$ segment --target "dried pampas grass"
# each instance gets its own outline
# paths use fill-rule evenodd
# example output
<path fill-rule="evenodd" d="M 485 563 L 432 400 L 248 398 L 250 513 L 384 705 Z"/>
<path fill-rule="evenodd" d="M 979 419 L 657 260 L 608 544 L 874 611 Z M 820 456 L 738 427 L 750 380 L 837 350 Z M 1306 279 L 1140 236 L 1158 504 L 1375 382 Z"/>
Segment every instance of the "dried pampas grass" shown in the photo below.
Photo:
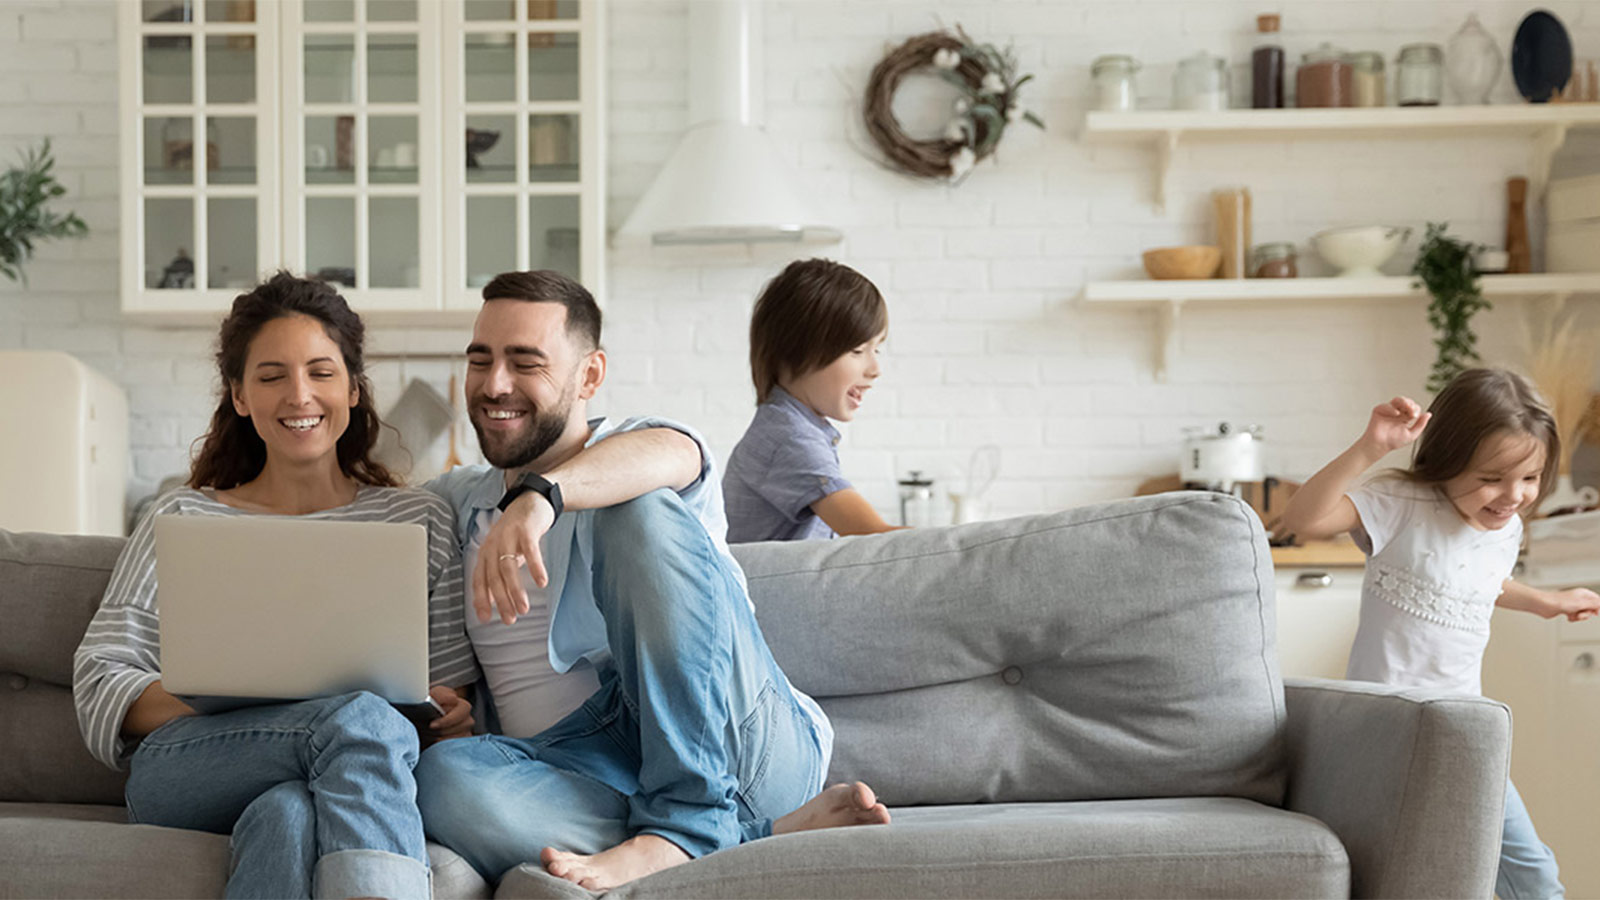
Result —
<path fill-rule="evenodd" d="M 1570 463 L 1577 437 L 1593 430 L 1593 378 L 1600 341 L 1600 329 L 1578 325 L 1576 312 L 1562 310 L 1564 303 L 1557 301 L 1537 325 L 1528 327 L 1525 332 L 1528 345 L 1528 374 L 1550 405 L 1561 443 L 1558 473 L 1565 475 L 1570 473 Z"/>

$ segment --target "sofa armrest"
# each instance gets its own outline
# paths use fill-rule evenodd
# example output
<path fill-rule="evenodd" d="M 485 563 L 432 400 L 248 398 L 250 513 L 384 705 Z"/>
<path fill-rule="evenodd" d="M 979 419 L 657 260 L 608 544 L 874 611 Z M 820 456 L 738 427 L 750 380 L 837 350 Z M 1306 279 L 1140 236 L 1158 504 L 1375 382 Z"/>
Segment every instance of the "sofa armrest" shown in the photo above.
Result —
<path fill-rule="evenodd" d="M 1333 829 L 1345 846 L 1351 862 L 1351 897 L 1491 897 L 1500 844 L 1511 735 L 1510 711 L 1504 704 L 1484 698 L 1364 683 L 1314 679 L 1285 680 L 1289 774 L 1286 808 L 1318 818 Z"/>

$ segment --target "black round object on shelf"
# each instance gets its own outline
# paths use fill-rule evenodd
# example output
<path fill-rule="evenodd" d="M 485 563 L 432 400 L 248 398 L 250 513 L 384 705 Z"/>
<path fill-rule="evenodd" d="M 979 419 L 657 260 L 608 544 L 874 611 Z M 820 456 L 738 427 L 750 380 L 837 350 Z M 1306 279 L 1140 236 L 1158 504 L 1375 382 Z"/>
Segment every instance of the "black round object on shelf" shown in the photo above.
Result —
<path fill-rule="evenodd" d="M 1519 93 L 1530 102 L 1541 103 L 1549 101 L 1556 91 L 1565 87 L 1572 75 L 1573 51 L 1569 34 L 1559 19 L 1546 10 L 1535 10 L 1527 15 L 1520 24 L 1512 44 L 1511 68 Z"/>

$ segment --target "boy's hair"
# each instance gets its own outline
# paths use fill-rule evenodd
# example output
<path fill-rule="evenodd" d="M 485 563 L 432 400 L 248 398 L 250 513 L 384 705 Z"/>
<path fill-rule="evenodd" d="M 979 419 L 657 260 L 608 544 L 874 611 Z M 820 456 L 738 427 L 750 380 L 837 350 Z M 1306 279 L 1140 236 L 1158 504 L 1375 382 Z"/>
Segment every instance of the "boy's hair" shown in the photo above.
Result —
<path fill-rule="evenodd" d="M 568 333 L 579 337 L 588 351 L 600 347 L 602 315 L 591 293 L 579 283 L 558 272 L 551 270 L 532 270 L 501 273 L 483 287 L 482 296 L 485 302 L 502 299 L 514 299 L 536 302 L 558 303 L 566 308 Z"/>
<path fill-rule="evenodd" d="M 750 362 L 758 403 L 766 402 L 780 378 L 791 379 L 827 366 L 840 356 L 882 334 L 887 328 L 887 308 L 881 294 L 871 281 L 852 268 L 830 260 L 816 258 L 792 262 L 764 287 L 756 302 L 750 324 Z"/>
<path fill-rule="evenodd" d="M 1534 385 L 1524 376 L 1499 368 L 1476 368 L 1461 372 L 1439 393 L 1428 409 L 1433 416 L 1417 443 L 1410 468 L 1400 473 L 1413 482 L 1438 485 L 1465 472 L 1480 443 L 1499 431 L 1530 435 L 1544 447 L 1545 455 L 1537 504 L 1553 487 L 1560 456 L 1560 438 L 1549 407 Z"/>

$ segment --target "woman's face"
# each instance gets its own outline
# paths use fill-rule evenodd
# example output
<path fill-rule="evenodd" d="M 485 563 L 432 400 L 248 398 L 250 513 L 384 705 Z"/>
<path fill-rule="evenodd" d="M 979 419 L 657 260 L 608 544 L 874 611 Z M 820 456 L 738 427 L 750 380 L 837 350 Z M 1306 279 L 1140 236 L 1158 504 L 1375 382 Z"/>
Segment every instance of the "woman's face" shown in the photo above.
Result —
<path fill-rule="evenodd" d="M 359 389 L 351 380 L 338 345 L 331 339 L 320 321 L 302 314 L 274 319 L 262 327 L 250 344 L 242 380 L 232 386 L 232 398 L 237 413 L 250 419 L 265 444 L 269 463 L 304 465 L 326 460 L 337 466 L 336 445 L 349 423 L 351 410 L 359 401 Z"/>

